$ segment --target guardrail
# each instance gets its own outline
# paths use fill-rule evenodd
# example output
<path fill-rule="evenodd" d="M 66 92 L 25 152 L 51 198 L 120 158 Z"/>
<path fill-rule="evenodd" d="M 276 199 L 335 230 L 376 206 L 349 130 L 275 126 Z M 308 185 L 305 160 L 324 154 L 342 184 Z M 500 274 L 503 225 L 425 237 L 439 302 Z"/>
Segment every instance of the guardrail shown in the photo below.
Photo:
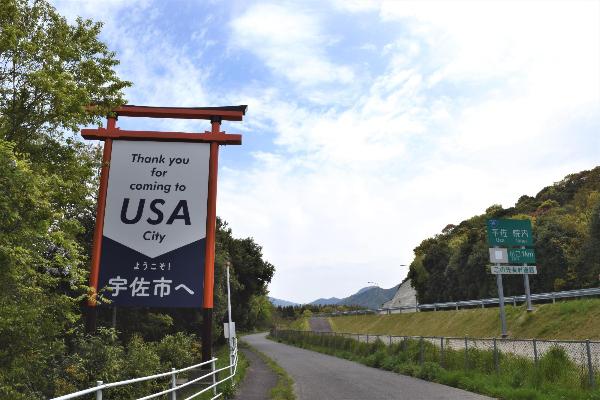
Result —
<path fill-rule="evenodd" d="M 211 383 L 182 400 L 190 400 L 212 389 L 214 396 L 211 400 L 219 398 L 223 393 L 217 393 L 217 386 L 231 379 L 235 376 L 237 369 L 238 353 L 237 338 L 233 338 L 232 345 L 230 349 L 230 364 L 217 370 L 216 365 L 217 358 L 180 369 L 173 368 L 170 372 L 163 373 L 110 383 L 104 383 L 101 381 L 96 381 L 98 386 L 50 399 L 53 400 L 65 400 L 74 399 L 89 394 L 96 394 L 96 400 L 103 400 L 103 393 L 108 389 L 166 377 L 171 377 L 171 388 L 136 399 L 139 400 L 147 400 L 170 394 L 170 400 L 177 400 L 177 391 L 190 386 L 195 383 Z M 204 367 L 210 365 L 211 372 L 178 385 L 177 376 L 181 373 Z M 222 379 L 218 380 L 218 372 L 229 370 L 229 375 Z"/>
<path fill-rule="evenodd" d="M 499 305 L 499 298 L 489 298 L 487 299 L 469 300 L 450 302 L 427 304 L 418 304 L 409 306 L 349 311 L 320 314 L 318 315 L 327 316 L 356 315 L 367 314 L 389 314 L 400 313 L 403 311 L 413 311 L 430 310 L 437 311 L 443 309 L 455 308 L 457 311 L 460 307 L 479 306 L 483 308 L 487 305 Z M 544 300 L 550 300 L 554 303 L 557 299 L 561 299 L 592 296 L 600 296 L 600 288 L 591 288 L 589 289 L 583 289 L 555 292 L 531 294 L 531 298 L 532 302 Z M 517 302 L 518 303 L 527 301 L 525 295 L 517 296 L 505 296 L 505 303 L 511 303 L 516 306 Z"/>

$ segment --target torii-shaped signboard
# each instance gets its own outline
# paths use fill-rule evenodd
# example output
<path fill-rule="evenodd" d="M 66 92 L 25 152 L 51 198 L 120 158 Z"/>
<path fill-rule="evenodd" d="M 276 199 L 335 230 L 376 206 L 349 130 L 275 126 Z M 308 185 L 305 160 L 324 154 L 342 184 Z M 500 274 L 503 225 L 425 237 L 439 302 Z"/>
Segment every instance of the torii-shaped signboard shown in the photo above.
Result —
<path fill-rule="evenodd" d="M 83 129 L 81 133 L 85 139 L 104 141 L 104 147 L 91 263 L 88 329 L 95 330 L 97 297 L 99 289 L 109 288 L 106 296 L 116 306 L 183 307 L 203 307 L 203 362 L 212 359 L 211 348 L 215 247 L 217 178 L 219 145 L 241 145 L 241 135 L 220 132 L 221 121 L 242 121 L 248 106 L 184 108 L 125 105 L 117 108 L 107 119 L 107 128 Z M 116 127 L 117 116 L 211 120 L 212 130 L 202 133 L 122 130 Z"/>

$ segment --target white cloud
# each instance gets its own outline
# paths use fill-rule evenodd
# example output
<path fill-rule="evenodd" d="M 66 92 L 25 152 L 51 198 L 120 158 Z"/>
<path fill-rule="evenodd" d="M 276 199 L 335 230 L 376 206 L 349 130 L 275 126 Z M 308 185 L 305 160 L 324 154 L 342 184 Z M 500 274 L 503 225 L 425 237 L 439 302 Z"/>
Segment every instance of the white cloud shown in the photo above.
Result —
<path fill-rule="evenodd" d="M 231 46 L 241 48 L 256 54 L 261 60 L 277 74 L 284 76 L 296 84 L 303 86 L 312 86 L 322 83 L 335 83 L 346 84 L 351 83 L 355 76 L 353 71 L 350 67 L 336 64 L 327 58 L 325 49 L 331 42 L 333 38 L 324 34 L 319 23 L 319 17 L 312 12 L 305 10 L 298 4 L 288 8 L 280 4 L 263 4 L 259 3 L 251 6 L 241 15 L 235 18 L 231 23 L 232 33 Z"/>

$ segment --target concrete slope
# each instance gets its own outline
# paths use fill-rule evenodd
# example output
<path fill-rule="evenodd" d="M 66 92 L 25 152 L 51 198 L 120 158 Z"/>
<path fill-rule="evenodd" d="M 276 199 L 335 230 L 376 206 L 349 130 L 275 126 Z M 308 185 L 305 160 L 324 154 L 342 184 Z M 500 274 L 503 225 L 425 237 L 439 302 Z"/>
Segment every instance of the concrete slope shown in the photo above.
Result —
<path fill-rule="evenodd" d="M 416 306 L 416 290 L 412 287 L 411 280 L 407 279 L 399 286 L 397 291 L 394 296 L 391 300 L 383 304 L 383 308 L 388 308 L 404 306 Z M 403 310 L 403 312 L 414 312 L 414 309 L 409 309 L 407 310 Z"/>
<path fill-rule="evenodd" d="M 350 361 L 274 342 L 266 339 L 266 333 L 245 336 L 243 340 L 270 357 L 286 370 L 295 382 L 295 390 L 298 400 L 396 400 L 485 400 L 490 398 L 435 383 L 428 382 L 394 373 L 364 366 Z"/>

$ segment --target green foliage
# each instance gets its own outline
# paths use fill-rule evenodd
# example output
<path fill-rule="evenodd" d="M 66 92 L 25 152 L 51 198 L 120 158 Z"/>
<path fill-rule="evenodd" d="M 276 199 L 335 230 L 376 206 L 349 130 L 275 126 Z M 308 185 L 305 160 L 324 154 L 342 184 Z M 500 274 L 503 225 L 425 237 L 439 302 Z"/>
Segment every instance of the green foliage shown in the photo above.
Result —
<path fill-rule="evenodd" d="M 72 382 L 61 378 L 69 367 L 74 374 L 74 383 L 86 378 L 75 371 L 80 363 L 70 350 L 79 340 L 79 304 L 87 293 L 85 263 L 87 259 L 94 213 L 95 168 L 98 164 L 98 149 L 80 143 L 65 135 L 65 131 L 76 130 L 78 124 L 91 122 L 108 109 L 123 102 L 121 89 L 129 84 L 118 79 L 113 68 L 117 63 L 113 55 L 97 38 L 101 25 L 81 20 L 70 26 L 46 1 L 0 0 L 0 194 L 0 336 L 0 386 L 0 398 L 29 399 L 41 398 L 73 387 Z M 93 102 L 100 104 L 100 109 L 87 113 L 84 108 Z"/>
<path fill-rule="evenodd" d="M 457 225 L 448 225 L 440 234 L 422 241 L 414 251 L 415 255 L 408 274 L 416 291 L 419 302 L 429 303 L 497 296 L 494 277 L 486 271 L 489 261 L 485 224 L 488 218 L 502 218 L 531 219 L 534 231 L 534 242 L 539 274 L 530 276 L 531 288 L 534 293 L 597 286 L 600 278 L 600 166 L 592 170 L 570 175 L 559 182 L 540 191 L 535 197 L 521 196 L 514 207 L 505 210 L 499 205 L 490 206 L 484 214 L 470 218 Z M 522 278 L 518 276 L 506 276 L 504 280 L 505 295 L 522 294 Z"/>
<path fill-rule="evenodd" d="M 442 375 L 443 369 L 437 363 L 431 362 L 425 362 L 418 371 L 416 376 L 421 379 L 432 381 L 436 381 Z"/>
<path fill-rule="evenodd" d="M 200 358 L 201 350 L 198 342 L 194 336 L 186 334 L 182 332 L 177 332 L 176 334 L 164 336 L 157 344 L 157 353 L 164 368 L 168 369 L 173 368 L 179 369 L 191 365 Z"/>
<path fill-rule="evenodd" d="M 214 310 L 216 321 L 226 321 L 226 264 L 230 262 L 232 315 L 238 330 L 252 330 L 258 327 L 267 327 L 270 323 L 273 308 L 267 297 L 267 285 L 271 280 L 274 273 L 275 267 L 263 259 L 261 247 L 251 238 L 238 239 L 233 237 L 233 233 L 225 221 L 218 219 L 217 224 L 217 235 L 215 277 L 215 303 L 222 305 Z"/>
<path fill-rule="evenodd" d="M 121 90 L 131 84 L 118 78 L 114 69 L 118 63 L 113 52 L 109 51 L 105 44 L 98 40 L 102 24 L 78 18 L 74 25 L 70 25 L 47 1 L 0 0 L 0 67 L 2 71 L 0 91 L 0 131 L 6 139 L 16 143 L 19 151 L 38 151 L 39 142 L 58 135 L 62 129 L 76 131 L 79 125 L 98 121 L 97 117 L 105 115 L 115 106 L 124 103 Z M 91 112 L 85 112 L 84 107 L 96 103 L 99 107 Z"/>

